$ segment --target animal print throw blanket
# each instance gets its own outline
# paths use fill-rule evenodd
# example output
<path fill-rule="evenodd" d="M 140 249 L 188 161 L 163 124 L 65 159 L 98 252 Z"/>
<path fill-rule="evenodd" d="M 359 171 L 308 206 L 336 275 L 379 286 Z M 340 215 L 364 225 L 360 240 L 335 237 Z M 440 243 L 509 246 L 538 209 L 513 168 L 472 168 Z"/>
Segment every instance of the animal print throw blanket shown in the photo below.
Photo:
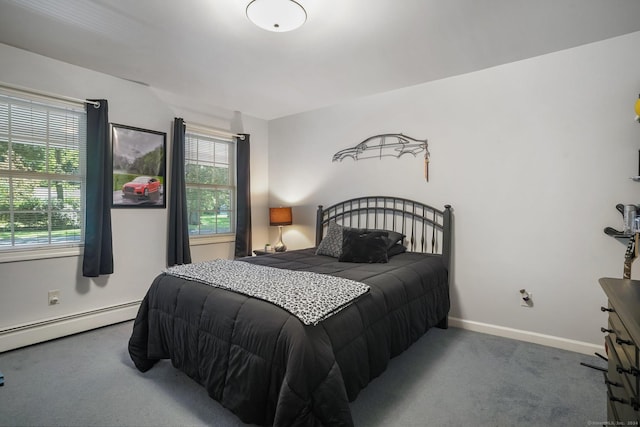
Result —
<path fill-rule="evenodd" d="M 245 262 L 219 259 L 211 261 L 169 267 L 164 273 L 265 300 L 283 308 L 307 325 L 315 325 L 346 307 L 359 297 L 369 291 L 369 285 L 347 279 L 311 272 L 289 270 L 250 264 Z"/>

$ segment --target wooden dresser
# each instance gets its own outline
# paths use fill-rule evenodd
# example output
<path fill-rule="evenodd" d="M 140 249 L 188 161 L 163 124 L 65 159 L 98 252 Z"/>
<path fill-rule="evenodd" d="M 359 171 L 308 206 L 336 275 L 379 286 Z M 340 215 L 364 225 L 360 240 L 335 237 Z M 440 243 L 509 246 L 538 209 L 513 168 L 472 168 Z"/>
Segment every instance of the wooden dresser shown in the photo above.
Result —
<path fill-rule="evenodd" d="M 607 387 L 607 414 L 609 422 L 620 422 L 624 425 L 637 425 L 640 420 L 640 361 L 639 356 L 640 334 L 640 281 L 627 279 L 601 278 L 599 282 L 608 298 L 608 306 L 600 309 L 609 313 L 608 326 L 601 331 L 608 333 L 605 339 L 608 358 L 608 370 L 605 374 L 605 380 Z"/>

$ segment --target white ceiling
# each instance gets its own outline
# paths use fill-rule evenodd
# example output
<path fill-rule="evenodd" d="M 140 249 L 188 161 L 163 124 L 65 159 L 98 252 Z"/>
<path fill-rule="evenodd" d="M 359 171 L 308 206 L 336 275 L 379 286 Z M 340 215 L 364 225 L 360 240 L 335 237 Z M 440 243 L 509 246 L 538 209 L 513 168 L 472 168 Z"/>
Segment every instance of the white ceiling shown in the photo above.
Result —
<path fill-rule="evenodd" d="M 93 70 L 146 84 L 155 91 L 269 120 L 342 102 L 346 100 L 449 77 L 622 35 L 640 30 L 640 0 L 298 0 L 307 10 L 308 20 L 300 29 L 286 33 L 272 33 L 257 28 L 246 19 L 245 9 L 250 0 L 0 0 L 0 42 Z"/>

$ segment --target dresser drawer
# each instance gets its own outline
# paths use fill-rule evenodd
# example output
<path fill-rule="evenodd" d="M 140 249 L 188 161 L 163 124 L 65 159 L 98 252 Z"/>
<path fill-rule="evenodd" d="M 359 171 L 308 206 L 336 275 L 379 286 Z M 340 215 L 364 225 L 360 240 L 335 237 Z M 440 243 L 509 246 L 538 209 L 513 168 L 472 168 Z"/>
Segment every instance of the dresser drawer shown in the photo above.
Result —
<path fill-rule="evenodd" d="M 612 339 L 619 349 L 621 349 L 625 354 L 629 362 L 634 366 L 638 366 L 638 348 L 637 343 L 635 343 L 629 332 L 620 318 L 618 314 L 614 311 L 609 313 L 609 327 L 616 336 Z"/>
<path fill-rule="evenodd" d="M 609 388 L 607 391 L 608 407 L 608 416 L 618 421 L 623 421 L 625 425 L 639 425 L 640 421 L 640 413 L 628 404 L 628 400 L 625 396 L 621 396 L 617 390 L 613 390 Z"/>
<path fill-rule="evenodd" d="M 631 404 L 637 402 L 638 377 L 632 373 L 637 372 L 636 368 L 630 364 L 624 352 L 622 352 L 619 345 L 615 344 L 615 334 L 611 333 L 605 338 L 609 350 L 608 354 L 609 358 L 607 377 L 610 382 L 622 386 L 620 387 L 611 387 L 615 393 L 612 393 L 617 397 L 627 397 Z"/>
<path fill-rule="evenodd" d="M 607 416 L 609 421 L 624 421 L 624 425 L 638 425 L 640 418 L 640 412 L 635 409 L 639 406 L 633 404 L 637 402 L 634 397 L 630 397 L 627 390 L 621 381 L 624 377 L 618 376 L 616 370 L 610 371 L 605 376 L 605 381 L 607 385 Z"/>
<path fill-rule="evenodd" d="M 610 422 L 614 422 L 619 419 L 619 417 L 616 411 L 614 404 L 609 398 L 610 395 L 608 391 L 607 394 L 607 420 Z"/>
<path fill-rule="evenodd" d="M 634 407 L 631 400 L 621 382 L 621 378 L 614 369 L 610 377 L 611 372 L 605 374 L 605 382 L 607 386 L 607 418 L 609 422 L 617 421 L 620 422 L 624 420 L 624 425 L 639 425 L 640 413 Z"/>
<path fill-rule="evenodd" d="M 601 307 L 601 312 L 608 312 L 608 328 L 602 328 L 603 332 L 608 332 L 605 338 L 608 357 L 608 369 L 605 374 L 607 387 L 607 411 L 608 425 L 640 425 L 640 356 L 638 348 L 640 344 L 640 281 L 636 280 L 612 278 L 601 278 L 599 282 L 608 298 L 608 307 Z"/>

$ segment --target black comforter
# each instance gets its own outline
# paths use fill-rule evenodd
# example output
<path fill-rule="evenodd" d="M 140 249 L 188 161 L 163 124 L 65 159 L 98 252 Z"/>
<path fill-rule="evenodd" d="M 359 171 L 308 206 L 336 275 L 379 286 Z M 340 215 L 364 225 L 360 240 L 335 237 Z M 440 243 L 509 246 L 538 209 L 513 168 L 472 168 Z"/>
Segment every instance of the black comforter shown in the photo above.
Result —
<path fill-rule="evenodd" d="M 210 396 L 232 411 L 245 422 L 279 426 L 317 426 L 352 425 L 349 403 L 374 378 L 384 371 L 390 358 L 400 354 L 431 327 L 446 318 L 449 308 L 449 298 L 447 273 L 440 256 L 411 253 L 396 255 L 386 264 L 359 264 L 339 262 L 334 258 L 314 255 L 313 249 L 242 259 L 248 262 L 286 269 L 313 271 L 347 278 L 368 284 L 372 289 L 353 304 L 315 326 L 306 326 L 291 314 L 272 304 L 232 292 L 168 275 L 162 274 L 155 279 L 140 307 L 129 343 L 129 353 L 139 371 L 148 371 L 159 359 L 170 359 L 174 365 L 206 388 Z"/>

